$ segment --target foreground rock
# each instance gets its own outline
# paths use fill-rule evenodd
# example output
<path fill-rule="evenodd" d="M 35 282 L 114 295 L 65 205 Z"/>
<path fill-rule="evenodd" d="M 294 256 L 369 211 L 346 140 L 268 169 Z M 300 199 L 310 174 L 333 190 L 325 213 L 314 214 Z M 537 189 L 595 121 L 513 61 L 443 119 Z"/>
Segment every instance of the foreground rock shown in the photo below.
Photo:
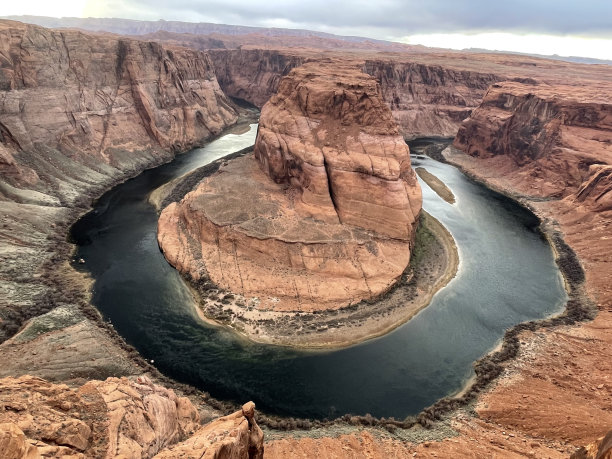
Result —
<path fill-rule="evenodd" d="M 242 410 L 201 427 L 198 411 L 188 398 L 176 396 L 174 392 L 154 384 L 145 376 L 130 380 L 123 378 L 110 378 L 105 381 L 91 381 L 77 389 L 72 389 L 65 385 L 57 385 L 38 378 L 27 377 L 0 379 L 0 445 L 4 458 L 69 457 L 146 458 L 155 457 L 214 457 L 231 452 L 229 458 L 263 457 L 263 435 L 254 418 L 254 403 L 246 404 Z M 184 442 L 169 449 L 172 445 L 184 440 Z"/>
<path fill-rule="evenodd" d="M 263 108 L 254 155 L 234 160 L 201 183 L 179 203 L 168 206 L 160 215 L 158 240 L 165 255 L 172 264 L 198 282 L 209 279 L 220 287 L 238 293 L 261 309 L 310 311 L 337 308 L 375 297 L 387 291 L 408 265 L 415 228 L 421 205 L 420 187 L 410 166 L 409 150 L 400 135 L 375 81 L 352 66 L 333 63 L 308 64 L 291 72 L 280 85 L 279 93 Z"/>

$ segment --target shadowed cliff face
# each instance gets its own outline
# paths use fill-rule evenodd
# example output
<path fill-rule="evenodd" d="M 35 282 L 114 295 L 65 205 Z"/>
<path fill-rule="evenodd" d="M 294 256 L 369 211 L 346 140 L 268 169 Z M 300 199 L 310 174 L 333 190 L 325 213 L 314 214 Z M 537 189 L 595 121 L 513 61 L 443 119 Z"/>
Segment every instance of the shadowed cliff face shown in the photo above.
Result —
<path fill-rule="evenodd" d="M 353 61 L 362 68 L 364 72 L 375 77 L 381 86 L 383 99 L 391 109 L 402 135 L 406 138 L 429 136 L 454 136 L 460 124 L 480 102 L 489 84 L 504 79 L 496 74 L 446 68 L 439 65 L 397 61 L 391 57 L 387 60 L 364 60 L 354 55 L 347 55 L 347 61 Z M 244 99 L 260 107 L 277 91 L 280 78 L 288 73 L 291 69 L 311 60 L 321 59 L 320 55 L 305 52 L 301 54 L 290 50 L 273 50 L 244 49 L 240 50 L 212 50 L 211 54 L 221 87 L 227 94 Z"/>
<path fill-rule="evenodd" d="M 566 197 L 580 191 L 577 197 L 580 202 L 605 209 L 610 198 L 602 188 L 608 182 L 603 166 L 612 164 L 612 105 L 598 89 L 581 88 L 558 85 L 528 85 L 512 82 L 505 82 L 491 87 L 481 105 L 463 124 L 456 137 L 454 145 L 471 156 L 500 163 L 513 170 L 516 180 L 522 180 L 520 189 L 528 194 L 540 197 Z"/>
<path fill-rule="evenodd" d="M 502 79 L 499 75 L 465 70 L 456 70 L 438 65 L 427 65 L 420 63 L 387 61 L 383 60 L 367 60 L 364 65 L 364 71 L 377 79 L 381 86 L 385 102 L 389 105 L 404 137 L 411 138 L 430 136 L 438 136 L 451 137 L 455 135 L 461 123 L 480 103 L 489 85 Z"/>
<path fill-rule="evenodd" d="M 261 108 L 269 99 L 273 95 L 277 92 L 279 83 L 282 77 L 287 75 L 292 69 L 301 65 L 308 59 L 298 54 L 281 52 L 274 50 L 250 49 L 248 50 L 213 50 L 209 51 L 219 83 L 225 93 L 231 96 L 243 99 Z"/>
<path fill-rule="evenodd" d="M 208 55 L 195 51 L 166 49 L 159 44 L 89 35 L 72 31 L 56 31 L 5 21 L 0 23 L 1 62 L 0 77 L 2 108 L 0 115 L 0 151 L 3 175 L 12 186 L 37 190 L 63 200 L 73 198 L 81 191 L 91 187 L 90 182 L 99 182 L 104 176 L 113 177 L 127 169 L 167 156 L 167 152 L 185 150 L 220 132 L 222 128 L 236 120 L 236 112 L 220 90 Z M 74 181 L 74 191 L 62 190 L 58 181 Z"/>
<path fill-rule="evenodd" d="M 87 282 L 68 266 L 70 246 L 65 241 L 66 227 L 87 207 L 91 199 L 112 185 L 154 165 L 170 160 L 176 152 L 200 144 L 237 120 L 236 110 L 219 88 L 208 55 L 197 51 L 168 49 L 158 44 L 91 35 L 73 31 L 56 31 L 9 21 L 0 21 L 0 198 L 3 202 L 0 217 L 1 272 L 3 287 L 0 291 L 0 342 L 13 335 L 26 320 L 47 312 L 61 304 L 77 309 L 77 298 L 86 309 L 84 298 Z M 110 358 L 104 363 L 90 355 L 102 341 L 110 351 L 110 338 L 82 315 L 77 314 L 79 332 L 67 332 L 70 337 L 80 336 L 82 352 L 75 360 L 82 360 L 82 371 L 122 374 L 134 371 L 124 358 Z M 53 355 L 64 362 L 66 376 L 80 366 L 68 352 L 59 350 Z M 113 360 L 122 363 L 110 371 Z"/>
<path fill-rule="evenodd" d="M 278 91 L 262 109 L 254 155 L 235 160 L 201 183 L 179 203 L 170 204 L 162 213 L 159 222 L 158 241 L 168 260 L 181 271 L 190 274 L 193 279 L 202 280 L 208 275 L 216 285 L 245 296 L 247 301 L 257 300 L 258 308 L 279 311 L 306 311 L 334 309 L 375 297 L 389 289 L 401 275 L 409 262 L 411 246 L 421 205 L 421 191 L 410 164 L 409 149 L 400 135 L 375 79 L 361 72 L 357 65 L 340 61 L 308 63 L 291 71 L 280 83 Z"/>

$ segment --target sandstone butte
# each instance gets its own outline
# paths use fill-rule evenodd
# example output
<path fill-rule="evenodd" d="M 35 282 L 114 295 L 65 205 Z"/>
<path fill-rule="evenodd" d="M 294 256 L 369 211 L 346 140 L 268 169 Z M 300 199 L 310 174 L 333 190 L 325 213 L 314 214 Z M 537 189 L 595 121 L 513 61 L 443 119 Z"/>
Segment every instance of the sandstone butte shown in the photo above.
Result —
<path fill-rule="evenodd" d="M 224 94 L 241 97 L 262 107 L 276 90 L 283 75 L 307 61 L 322 57 L 319 49 L 230 49 L 204 53 L 147 41 L 41 28 L 0 20 L 0 120 L 1 223 L 0 356 L 0 450 L 17 454 L 86 455 L 96 447 L 102 456 L 110 445 L 128 444 L 149 454 L 164 453 L 173 441 L 185 442 L 190 418 L 179 413 L 185 404 L 137 379 L 144 372 L 159 377 L 154 368 L 122 344 L 115 331 L 101 322 L 86 297 L 87 284 L 67 262 L 71 249 L 64 239 L 68 227 L 92 196 L 147 167 L 170 159 L 175 149 L 188 148 L 233 122 L 235 115 Z M 457 433 L 436 441 L 408 441 L 375 428 L 357 428 L 339 436 L 334 429 L 318 431 L 311 439 L 293 435 L 266 441 L 266 457 L 454 457 L 566 457 L 579 446 L 590 444 L 577 458 L 609 456 L 612 394 L 610 361 L 612 304 L 609 195 L 609 114 L 612 73 L 609 66 L 578 64 L 503 54 L 426 52 L 421 53 L 324 51 L 325 55 L 355 63 L 380 80 L 384 98 L 405 136 L 455 135 L 460 127 L 466 140 L 457 139 L 455 152 L 448 158 L 476 177 L 522 200 L 558 230 L 578 255 L 586 273 L 585 289 L 600 310 L 594 321 L 522 334 L 518 358 L 504 364 L 504 374 L 478 398 L 475 415 L 460 411 L 452 415 L 449 426 Z M 195 128 L 203 137 L 187 135 L 190 117 L 181 114 L 201 112 L 208 129 Z M 119 404 L 136 416 L 116 430 L 100 424 L 120 415 Z M 205 433 L 206 441 L 235 432 L 234 428 L 223 426 L 220 433 Z M 132 90 L 145 94 L 151 110 L 143 110 Z M 155 414 L 141 406 L 153 392 L 161 398 L 149 405 Z M 549 146 L 536 151 L 518 147 L 526 142 Z M 65 382 L 68 386 L 48 383 L 24 374 Z M 163 126 L 157 139 L 146 125 Z M 72 443 L 83 446 L 88 429 L 92 432 L 84 452 Z M 577 122 L 582 113 L 591 113 L 593 120 Z M 112 409 L 107 403 L 109 393 L 118 401 Z M 164 123 L 176 120 L 175 129 L 168 131 Z M 469 141 L 464 129 L 480 135 Z M 167 446 L 161 450 L 150 446 L 157 441 Z M 48 431 L 55 422 L 65 427 Z M 512 123 L 514 118 L 524 120 L 521 126 Z M 235 418 L 244 423 L 241 409 Z M 298 46 L 309 46 L 304 36 Z M 121 41 L 128 53 L 119 53 Z M 541 142 L 551 133 L 552 141 Z"/>
<path fill-rule="evenodd" d="M 280 83 L 278 92 L 263 108 L 253 155 L 231 161 L 214 175 L 205 179 L 179 203 L 173 203 L 162 212 L 159 220 L 158 241 L 167 259 L 181 271 L 197 281 L 207 276 L 217 285 L 246 297 L 259 299 L 259 308 L 280 311 L 307 311 L 333 309 L 376 297 L 388 290 L 401 275 L 408 264 L 421 205 L 421 190 L 410 164 L 409 149 L 400 135 L 376 80 L 352 65 L 333 61 L 306 64 L 291 71 Z"/>

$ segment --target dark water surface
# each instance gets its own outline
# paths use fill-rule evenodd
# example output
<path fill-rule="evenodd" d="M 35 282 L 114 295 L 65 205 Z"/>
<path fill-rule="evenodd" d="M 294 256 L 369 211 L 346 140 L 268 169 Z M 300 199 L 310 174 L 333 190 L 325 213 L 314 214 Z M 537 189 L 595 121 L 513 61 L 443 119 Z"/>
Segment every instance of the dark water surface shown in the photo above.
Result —
<path fill-rule="evenodd" d="M 423 167 L 444 181 L 457 197 L 456 205 L 447 204 L 422 182 L 425 209 L 441 221 L 453 235 L 459 249 L 461 261 L 457 277 L 436 295 L 431 304 L 408 323 L 383 337 L 339 351 L 301 351 L 247 342 L 228 330 L 203 323 L 194 312 L 193 298 L 179 275 L 165 260 L 156 243 L 157 214 L 147 200 L 148 194 L 163 183 L 186 172 L 253 143 L 256 129 L 254 124 L 250 132 L 241 136 L 227 135 L 205 147 L 177 157 L 173 162 L 148 171 L 106 193 L 97 203 L 94 210 L 74 225 L 72 234 L 78 245 L 78 256 L 87 260 L 84 266 L 95 278 L 93 302 L 124 338 L 167 375 L 210 392 L 214 397 L 242 402 L 253 399 L 259 408 L 269 413 L 314 418 L 334 417 L 347 413 L 403 418 L 458 390 L 473 373 L 471 364 L 497 345 L 506 328 L 524 321 L 545 317 L 561 310 L 566 297 L 550 248 L 535 230 L 536 218 L 512 202 L 470 181 L 454 167 L 423 157 L 413 157 L 413 165 Z"/>

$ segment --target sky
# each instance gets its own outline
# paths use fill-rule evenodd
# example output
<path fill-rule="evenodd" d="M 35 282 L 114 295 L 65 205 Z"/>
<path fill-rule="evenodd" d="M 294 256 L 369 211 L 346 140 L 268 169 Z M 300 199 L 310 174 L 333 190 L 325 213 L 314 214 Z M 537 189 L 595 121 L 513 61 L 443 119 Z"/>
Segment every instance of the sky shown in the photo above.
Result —
<path fill-rule="evenodd" d="M 4 3 L 0 8 L 0 15 L 24 15 L 90 17 L 115 17 L 144 20 L 160 19 L 193 22 L 209 22 L 252 26 L 300 28 L 346 35 L 352 35 L 453 49 L 476 48 L 565 56 L 580 56 L 612 60 L 612 0 L 507 0 L 503 1 L 487 0 L 267 0 L 109 0 L 20 0 Z"/>

